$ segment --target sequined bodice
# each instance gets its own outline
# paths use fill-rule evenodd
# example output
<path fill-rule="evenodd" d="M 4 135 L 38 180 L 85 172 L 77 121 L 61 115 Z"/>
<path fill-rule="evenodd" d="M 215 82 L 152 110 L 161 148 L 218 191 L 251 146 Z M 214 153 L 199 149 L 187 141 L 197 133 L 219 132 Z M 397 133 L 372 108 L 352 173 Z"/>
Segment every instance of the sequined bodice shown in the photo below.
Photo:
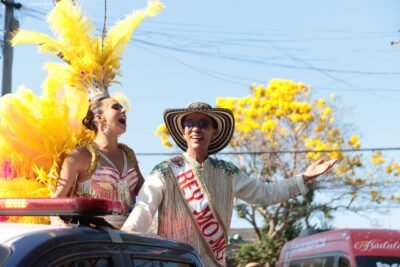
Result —
<path fill-rule="evenodd" d="M 95 170 L 90 179 L 87 180 L 78 184 L 78 189 L 77 194 L 81 196 L 89 196 L 99 198 L 104 198 L 114 200 L 119 200 L 123 202 L 128 209 L 131 206 L 135 197 L 135 189 L 138 182 L 138 171 L 134 168 L 128 169 L 127 159 L 125 153 L 123 152 L 124 163 L 122 172 L 120 173 L 112 161 L 105 155 L 98 150 L 100 156 L 112 167 L 102 166 L 99 161 Z"/>

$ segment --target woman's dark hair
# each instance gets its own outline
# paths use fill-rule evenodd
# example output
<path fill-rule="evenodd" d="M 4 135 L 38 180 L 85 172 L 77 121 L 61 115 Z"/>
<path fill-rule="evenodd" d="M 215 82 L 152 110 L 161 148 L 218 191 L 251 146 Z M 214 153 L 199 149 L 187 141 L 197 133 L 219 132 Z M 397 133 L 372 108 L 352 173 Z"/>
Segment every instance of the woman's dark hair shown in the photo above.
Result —
<path fill-rule="evenodd" d="M 100 98 L 102 99 L 98 99 L 90 103 L 86 116 L 83 118 L 82 122 L 85 127 L 89 129 L 94 131 L 96 134 L 98 130 L 98 126 L 96 122 L 94 121 L 95 115 L 100 115 L 103 113 L 102 104 L 102 100 L 106 98 Z"/>

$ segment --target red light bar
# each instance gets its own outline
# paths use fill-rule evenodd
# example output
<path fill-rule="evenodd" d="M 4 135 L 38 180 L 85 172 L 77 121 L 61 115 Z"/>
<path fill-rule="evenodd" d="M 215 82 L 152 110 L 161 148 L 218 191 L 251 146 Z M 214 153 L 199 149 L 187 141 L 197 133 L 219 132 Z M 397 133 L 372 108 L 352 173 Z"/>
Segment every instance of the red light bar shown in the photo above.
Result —
<path fill-rule="evenodd" d="M 108 200 L 104 199 L 90 198 L 83 198 L 0 198 L 0 216 L 58 216 L 62 215 L 69 216 L 73 215 L 96 216 L 115 214 L 124 214 L 124 209 L 122 203 L 119 201 Z"/>

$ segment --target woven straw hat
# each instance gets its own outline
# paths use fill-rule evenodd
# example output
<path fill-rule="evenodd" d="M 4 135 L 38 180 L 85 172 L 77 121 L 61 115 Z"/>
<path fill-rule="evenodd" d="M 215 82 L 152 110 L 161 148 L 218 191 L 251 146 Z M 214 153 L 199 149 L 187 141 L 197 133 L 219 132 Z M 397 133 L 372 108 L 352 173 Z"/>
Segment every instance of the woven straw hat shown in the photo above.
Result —
<path fill-rule="evenodd" d="M 202 113 L 214 119 L 217 124 L 217 134 L 211 142 L 208 148 L 208 154 L 214 154 L 220 151 L 228 145 L 233 135 L 235 122 L 233 114 L 231 110 L 223 108 L 212 108 L 209 104 L 200 102 L 189 103 L 188 108 L 174 109 L 167 109 L 164 113 L 164 120 L 170 134 L 176 143 L 183 151 L 187 151 L 187 144 L 183 136 L 184 131 L 183 118 L 189 114 L 197 112 Z"/>

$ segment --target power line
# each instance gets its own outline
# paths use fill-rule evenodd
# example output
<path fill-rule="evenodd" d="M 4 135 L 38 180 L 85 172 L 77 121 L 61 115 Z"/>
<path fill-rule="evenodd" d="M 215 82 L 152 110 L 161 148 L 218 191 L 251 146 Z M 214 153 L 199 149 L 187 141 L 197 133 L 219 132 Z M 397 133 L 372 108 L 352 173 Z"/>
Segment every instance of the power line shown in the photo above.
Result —
<path fill-rule="evenodd" d="M 240 43 L 244 42 L 247 43 L 251 42 L 256 43 L 282 42 L 286 43 L 301 42 L 332 41 L 352 40 L 364 38 L 386 37 L 391 38 L 397 35 L 391 31 L 384 30 L 380 31 L 359 31 L 355 32 L 344 30 L 336 31 L 320 30 L 309 32 L 312 38 L 293 38 L 294 33 L 298 35 L 298 32 L 297 32 L 271 28 L 267 29 L 250 30 L 245 28 L 238 30 L 233 30 L 229 27 L 224 27 L 216 25 L 206 25 L 183 23 L 150 21 L 146 23 L 153 26 L 144 25 L 142 29 L 146 28 L 150 29 L 152 34 L 161 34 L 168 30 L 169 32 L 182 33 L 195 33 L 196 37 L 199 33 L 214 34 L 220 37 L 223 35 L 234 36 L 234 38 L 225 39 L 221 41 L 231 44 L 234 42 Z M 34 12 L 40 12 L 43 16 L 43 21 L 50 10 L 42 8 L 37 8 L 40 6 L 51 6 L 50 0 L 47 2 L 28 3 L 30 4 L 28 5 L 35 8 L 28 8 Z M 243 39 L 236 37 L 241 35 L 242 36 L 269 36 L 290 37 L 290 39 L 243 38 Z M 97 16 L 92 16 L 93 19 L 103 22 L 103 17 Z M 109 17 L 110 23 L 114 23 L 119 18 L 113 17 Z M 324 37 L 316 38 L 315 32 L 320 37 L 322 33 L 328 35 L 328 37 Z M 331 37 L 331 36 L 340 35 L 337 37 Z M 163 30 L 159 30 L 162 26 Z M 25 7 L 28 6 L 24 4 Z"/>
<path fill-rule="evenodd" d="M 383 76 L 400 75 L 400 72 L 376 71 L 341 70 L 337 69 L 316 67 L 308 63 L 305 65 L 287 64 L 281 63 L 283 59 L 281 57 L 279 63 L 271 61 L 278 58 L 276 56 L 268 58 L 252 57 L 248 55 L 228 54 L 206 52 L 193 49 L 187 49 L 188 45 L 186 43 L 184 48 L 180 48 L 175 45 L 160 44 L 138 38 L 135 42 L 140 42 L 144 45 L 164 49 L 168 49 L 176 52 L 187 53 L 199 56 L 203 56 L 235 61 L 246 63 L 261 64 L 265 64 L 277 67 L 315 71 L 323 73 L 332 78 L 332 74 L 351 74 L 366 75 Z M 214 40 L 216 39 L 208 40 L 190 40 L 195 43 L 200 47 L 204 47 L 204 44 L 210 45 L 210 43 L 217 44 L 221 42 L 232 45 L 235 40 L 240 42 L 236 44 L 241 46 L 259 42 L 271 45 L 276 49 L 283 49 L 287 50 L 287 48 L 281 48 L 271 44 L 279 42 L 279 40 L 269 39 L 256 39 L 252 38 L 240 39 L 224 38 L 226 39 Z M 181 38 L 173 34 L 158 30 L 139 30 L 137 31 L 145 35 L 154 35 L 163 37 L 175 42 Z M 39 19 L 38 15 L 46 16 L 46 11 L 24 6 L 28 13 L 27 15 L 37 19 Z M 238 33 L 235 31 L 231 32 L 227 31 L 218 31 L 213 28 L 220 38 L 220 34 L 231 34 Z M 188 32 L 192 33 L 196 30 L 185 26 L 189 25 L 182 25 Z M 208 27 L 204 26 L 205 32 L 210 33 Z M 183 36 L 183 40 L 187 42 L 190 38 Z M 342 78 L 339 82 L 340 83 L 346 84 Z M 356 88 L 356 90 L 362 90 L 362 88 Z M 242 32 L 242 34 L 249 34 L 246 32 Z M 297 62 L 301 60 L 296 57 Z M 349 86 L 354 88 L 354 84 Z M 171 24 L 175 26 L 180 24 Z M 178 28 L 178 30 L 182 30 L 182 28 Z M 302 58 L 301 61 L 306 62 Z M 174 30 L 169 29 L 173 32 Z"/>
<path fill-rule="evenodd" d="M 222 81 L 241 86 L 248 86 L 251 82 L 258 81 L 255 79 L 250 79 L 234 75 L 230 75 L 228 74 L 215 71 L 198 67 L 180 60 L 173 56 L 167 53 L 160 53 L 153 50 L 144 45 L 139 43 L 138 47 L 147 51 L 153 54 L 155 54 L 159 56 L 168 58 L 192 70 L 200 73 L 211 78 Z M 238 80 L 240 81 L 235 81 Z"/>
<path fill-rule="evenodd" d="M 192 70 L 212 78 L 233 84 L 241 86 L 247 86 L 253 82 L 263 83 L 266 80 L 260 80 L 260 79 L 241 76 L 222 72 L 210 69 L 205 69 L 183 61 L 165 52 L 161 53 L 149 48 L 146 44 L 137 43 L 136 46 L 158 56 L 166 57 Z M 375 91 L 383 92 L 385 91 L 393 93 L 400 93 L 400 89 L 382 88 L 348 88 L 326 87 L 317 85 L 315 86 L 311 86 L 312 88 L 320 90 L 339 91 L 349 92 L 350 91 L 370 93 L 370 92 Z M 350 78 L 355 78 L 367 76 L 363 74 L 359 74 L 354 76 Z M 344 80 L 349 80 L 347 79 L 341 79 Z M 393 100 L 392 98 L 389 99 Z"/>
<path fill-rule="evenodd" d="M 400 75 L 400 72 L 376 71 L 341 70 L 340 69 L 322 68 L 309 65 L 307 66 L 302 66 L 289 64 L 277 63 L 272 62 L 271 60 L 279 58 L 280 62 L 282 62 L 282 58 L 276 56 L 267 58 L 253 57 L 248 55 L 228 54 L 216 53 L 199 51 L 194 49 L 188 49 L 187 43 L 183 46 L 186 48 L 180 48 L 176 46 L 176 43 L 172 46 L 165 44 L 159 44 L 136 37 L 135 41 L 140 42 L 144 45 L 164 49 L 168 49 L 176 52 L 180 52 L 203 56 L 230 60 L 248 63 L 263 64 L 267 64 L 273 66 L 294 69 L 299 69 L 316 71 L 330 75 L 330 73 L 345 74 L 369 75 L 382 76 Z M 163 37 L 175 42 L 180 39 L 176 35 L 158 30 L 147 30 L 139 29 L 138 32 L 145 35 L 154 35 Z M 232 44 L 236 39 L 227 38 L 229 39 L 215 40 L 206 40 L 202 39 L 198 40 L 190 40 L 197 43 L 198 46 L 204 48 L 204 44 L 210 45 L 210 43 L 217 44 L 220 42 Z M 260 40 L 247 38 L 248 39 L 238 39 L 241 41 L 237 44 L 241 46 L 259 42 L 271 45 L 272 43 L 276 43 L 280 40 L 268 39 L 264 39 Z M 36 9 L 28 8 L 29 11 L 45 15 L 45 11 L 40 11 Z M 194 29 L 188 27 L 187 31 L 193 33 Z M 183 41 L 189 41 L 188 37 L 183 36 Z M 221 32 L 226 34 L 233 34 L 234 32 Z M 275 45 L 274 48 L 284 49 L 287 50 L 287 48 L 280 48 Z M 220 37 L 221 31 L 217 31 L 219 37 Z M 247 34 L 249 33 L 242 32 L 242 34 Z M 209 30 L 204 32 L 210 33 Z M 32 14 L 28 15 L 32 17 Z M 356 89 L 360 90 L 362 89 L 358 88 Z"/>
<path fill-rule="evenodd" d="M 376 77 L 399 76 L 400 72 L 392 71 L 368 71 L 348 70 L 318 67 L 310 63 L 310 60 L 293 56 L 286 51 L 290 50 L 277 45 L 279 43 L 285 41 L 289 41 L 288 37 L 293 37 L 290 33 L 283 33 L 274 29 L 267 29 L 268 32 L 273 33 L 275 38 L 267 38 L 251 37 L 258 34 L 250 31 L 243 32 L 235 30 L 227 29 L 204 25 L 197 25 L 173 23 L 163 23 L 163 28 L 167 30 L 154 29 L 154 27 L 147 27 L 148 30 L 139 29 L 137 34 L 141 34 L 148 38 L 139 38 L 135 39 L 137 45 L 143 48 L 165 49 L 180 53 L 192 54 L 192 55 L 239 62 L 244 63 L 267 65 L 284 68 L 306 70 L 319 72 L 335 81 L 349 87 L 347 88 L 340 88 L 339 91 L 355 91 L 372 94 L 393 101 L 400 101 L 400 99 L 382 95 L 381 92 L 386 91 L 392 93 L 396 93 L 400 91 L 396 89 L 378 88 L 362 88 L 353 84 L 342 78 L 336 77 L 339 74 L 351 74 L 359 76 L 372 76 Z M 254 45 L 264 45 L 266 44 L 271 46 L 290 60 L 294 61 L 294 64 L 284 63 L 286 59 L 280 55 L 276 56 L 265 57 L 255 56 L 247 54 L 229 53 L 221 53 L 221 45 L 237 46 L 249 48 Z M 171 55 L 168 56 L 173 60 L 193 70 L 218 80 L 241 86 L 246 85 L 257 80 L 242 77 L 215 71 L 207 68 L 201 68 L 185 62 Z M 335 32 L 328 32 L 328 38 L 323 38 L 301 39 L 301 36 L 290 39 L 291 43 L 297 41 L 301 42 L 308 41 L 331 41 L 333 36 L 340 35 L 337 37 L 333 37 L 333 40 L 347 40 L 348 36 L 344 36 L 350 32 L 337 31 Z M 47 11 L 43 9 L 33 8 L 24 6 L 26 15 L 36 19 L 46 15 Z M 351 33 L 351 39 L 381 36 L 390 32 L 372 32 L 358 32 L 360 37 L 355 37 Z M 167 41 L 161 42 L 152 42 L 150 37 L 163 38 Z M 327 88 L 315 86 L 315 88 L 326 90 Z M 198 34 L 204 33 L 208 35 L 199 37 Z M 146 49 L 151 52 L 156 53 L 154 50 Z M 152 24 L 157 26 L 157 21 Z M 240 35 L 244 37 L 237 37 Z"/>
<path fill-rule="evenodd" d="M 355 152 L 363 152 L 386 151 L 400 151 L 400 147 L 378 147 L 374 148 L 346 149 L 336 149 L 328 150 L 330 149 L 322 150 L 280 150 L 272 151 L 274 150 L 266 151 L 257 151 L 235 152 L 219 152 L 218 155 L 251 155 L 274 154 L 293 154 L 316 153 L 327 153 L 340 152 L 344 153 Z M 182 154 L 179 152 L 172 152 L 168 153 L 168 152 L 163 153 L 159 152 L 153 153 L 140 153 L 140 152 L 135 155 L 144 156 L 168 156 Z"/>
<path fill-rule="evenodd" d="M 180 52 L 200 56 L 205 56 L 225 59 L 233 61 L 237 61 L 247 63 L 259 64 L 292 69 L 297 69 L 330 73 L 353 74 L 369 75 L 384 76 L 389 76 L 393 75 L 397 76 L 400 75 L 400 72 L 394 71 L 366 71 L 350 70 L 346 70 L 327 68 L 321 68 L 280 63 L 277 63 L 269 61 L 242 57 L 239 57 L 235 55 L 216 53 L 197 51 L 193 49 L 182 48 L 178 48 L 174 46 L 163 44 L 153 42 L 138 38 L 136 38 L 135 41 L 146 45 L 163 49 L 171 50 L 176 52 Z"/>

